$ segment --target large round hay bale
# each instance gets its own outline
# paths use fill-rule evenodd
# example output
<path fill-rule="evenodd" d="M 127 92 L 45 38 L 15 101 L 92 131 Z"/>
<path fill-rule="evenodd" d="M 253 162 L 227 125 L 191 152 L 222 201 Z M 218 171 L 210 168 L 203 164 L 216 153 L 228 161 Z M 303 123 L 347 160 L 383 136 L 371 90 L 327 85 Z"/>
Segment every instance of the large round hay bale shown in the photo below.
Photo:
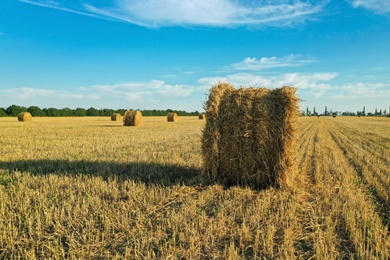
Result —
<path fill-rule="evenodd" d="M 122 118 L 121 114 L 117 113 L 113 113 L 111 117 L 111 121 L 121 121 L 122 119 Z"/>
<path fill-rule="evenodd" d="M 203 131 L 202 144 L 202 152 L 204 161 L 203 174 L 214 182 L 218 182 L 227 185 L 242 185 L 257 188 L 289 186 L 295 181 L 297 172 L 295 162 L 296 147 L 295 142 L 296 124 L 299 117 L 299 99 L 296 95 L 296 88 L 284 87 L 272 90 L 264 88 L 244 88 L 236 89 L 228 83 L 220 83 L 211 88 L 208 100 L 205 105 L 206 111 L 206 124 Z"/>
<path fill-rule="evenodd" d="M 138 126 L 142 125 L 142 118 L 143 120 L 142 113 L 139 111 L 133 110 L 130 110 L 126 111 L 124 116 L 123 121 L 124 126 Z"/>
<path fill-rule="evenodd" d="M 177 113 L 168 113 L 167 117 L 167 121 L 170 122 L 176 122 L 178 121 L 178 117 Z"/>
<path fill-rule="evenodd" d="M 336 118 L 337 114 L 338 113 L 333 113 L 332 116 L 334 118 Z"/>
<path fill-rule="evenodd" d="M 24 122 L 28 122 L 32 120 L 32 115 L 28 112 L 21 112 L 18 116 L 18 121 Z"/>
<path fill-rule="evenodd" d="M 199 117 L 198 118 L 202 120 L 203 120 L 207 117 L 206 116 L 204 113 L 199 114 Z"/>

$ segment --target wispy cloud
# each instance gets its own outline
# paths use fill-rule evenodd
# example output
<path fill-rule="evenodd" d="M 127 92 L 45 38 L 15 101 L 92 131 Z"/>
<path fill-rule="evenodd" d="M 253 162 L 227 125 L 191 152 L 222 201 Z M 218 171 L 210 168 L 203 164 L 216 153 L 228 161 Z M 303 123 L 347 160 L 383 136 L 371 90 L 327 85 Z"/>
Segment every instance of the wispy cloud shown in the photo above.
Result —
<path fill-rule="evenodd" d="M 282 58 L 274 57 L 263 57 L 259 59 L 252 57 L 246 57 L 243 61 L 236 63 L 231 64 L 228 68 L 231 68 L 237 70 L 250 70 L 257 71 L 266 69 L 286 67 L 293 67 L 300 66 L 307 63 L 318 62 L 317 60 L 313 59 L 306 58 L 306 59 L 301 56 L 303 55 L 297 55 L 291 54 Z"/>
<path fill-rule="evenodd" d="M 357 8 L 360 7 L 365 8 L 369 10 L 379 14 L 383 14 L 390 13 L 390 1 L 386 0 L 349 0 L 349 1 L 353 7 Z"/>
<path fill-rule="evenodd" d="M 82 89 L 89 92 L 92 91 L 97 93 L 106 97 L 109 96 L 117 98 L 121 98 L 125 97 L 129 101 L 135 101 L 140 102 L 145 101 L 145 98 L 150 97 L 172 97 L 176 98 L 189 96 L 194 90 L 191 86 L 183 85 L 173 85 L 167 84 L 163 81 L 159 80 L 153 80 L 145 82 L 132 82 L 115 84 L 107 85 L 95 85 L 87 87 L 83 87 Z"/>
<path fill-rule="evenodd" d="M 67 91 L 37 88 L 17 88 L 0 90 L 0 102 L 4 104 L 12 99 L 15 104 L 37 104 L 41 107 L 66 107 L 70 106 L 79 107 L 103 107 L 114 108 L 113 105 L 122 108 L 129 106 L 134 107 L 138 106 L 150 109 L 158 107 L 172 107 L 172 104 L 181 104 L 185 110 L 198 109 L 201 105 L 201 97 L 212 86 L 221 81 L 228 81 L 237 87 L 242 86 L 249 86 L 275 88 L 287 85 L 297 87 L 299 96 L 313 105 L 328 102 L 323 100 L 334 100 L 335 104 L 344 105 L 338 100 L 346 100 L 350 99 L 359 100 L 375 99 L 388 100 L 390 96 L 390 84 L 377 82 L 335 84 L 334 81 L 339 73 L 331 72 L 303 73 L 281 73 L 270 76 L 259 75 L 255 72 L 243 72 L 241 73 L 229 74 L 218 77 L 203 77 L 192 85 L 172 85 L 160 80 L 154 80 L 143 82 L 130 82 L 124 83 L 87 86 Z"/>
<path fill-rule="evenodd" d="M 33 99 L 39 97 L 52 98 L 79 99 L 94 99 L 101 98 L 94 95 L 85 95 L 77 93 L 77 94 L 67 91 L 56 90 L 48 89 L 34 88 L 26 87 L 24 88 L 18 88 L 6 89 L 0 90 L 0 96 L 5 97 L 11 97 L 14 99 L 24 100 Z"/>
<path fill-rule="evenodd" d="M 21 2 L 25 3 L 39 6 L 44 7 L 55 9 L 67 12 L 75 13 L 76 14 L 94 17 L 97 17 L 97 15 L 89 12 L 87 12 L 80 10 L 75 9 L 70 7 L 64 6 L 55 1 L 49 0 L 18 0 Z"/>
<path fill-rule="evenodd" d="M 261 86 L 269 88 L 273 88 L 285 86 L 293 86 L 311 95 L 316 99 L 320 98 L 326 91 L 332 88 L 330 82 L 333 79 L 337 76 L 337 73 L 325 72 L 320 73 L 292 73 L 278 74 L 270 77 L 254 74 L 256 73 L 240 73 L 227 75 L 223 77 L 207 77 L 199 79 L 197 83 L 207 86 L 213 85 L 220 81 L 227 81 L 236 86 Z"/>
<path fill-rule="evenodd" d="M 241 73 L 231 74 L 220 77 L 205 77 L 198 80 L 198 82 L 204 89 L 208 89 L 219 82 L 229 82 L 237 87 L 242 86 L 249 86 L 275 88 L 285 86 L 292 86 L 298 88 L 298 93 L 307 99 L 316 102 L 324 99 L 343 100 L 356 99 L 354 100 L 373 99 L 379 99 L 386 100 L 390 98 L 390 83 L 372 82 L 361 82 L 353 83 L 335 84 L 333 80 L 337 78 L 338 73 L 332 72 L 302 73 L 292 73 L 276 74 L 272 76 L 267 76 L 259 75 L 254 72 L 252 73 Z"/>
<path fill-rule="evenodd" d="M 333 88 L 337 90 L 337 94 L 332 95 L 332 98 L 337 99 L 349 99 L 372 98 L 390 98 L 390 84 L 380 83 L 361 83 L 363 82 L 354 84 L 349 83 L 339 86 Z"/>
<path fill-rule="evenodd" d="M 290 26 L 295 23 L 300 23 L 312 18 L 316 14 L 321 13 L 329 0 L 286 0 L 270 1 L 266 0 L 252 1 L 220 0 L 169 0 L 165 1 L 155 0 L 116 0 L 103 3 L 98 6 L 90 0 L 86 0 L 77 7 L 74 2 L 68 2 L 60 4 L 56 1 L 40 0 L 18 0 L 27 3 L 85 15 L 97 16 L 101 18 L 107 18 L 139 25 L 146 27 L 155 28 L 167 26 L 197 26 L 230 27 L 259 25 L 284 26 Z"/>
<path fill-rule="evenodd" d="M 112 104 L 139 104 L 150 102 L 156 104 L 174 100 L 179 101 L 184 98 L 189 96 L 195 92 L 200 90 L 193 86 L 175 84 L 174 85 L 168 84 L 160 80 L 152 80 L 144 82 L 131 82 L 115 84 L 97 85 L 82 87 L 68 91 L 28 87 L 3 89 L 0 90 L 0 103 L 7 103 L 6 101 L 11 99 L 18 103 L 31 104 L 50 104 L 49 106 L 57 105 L 76 104 L 81 107 L 97 105 L 102 107 L 109 99 Z"/>

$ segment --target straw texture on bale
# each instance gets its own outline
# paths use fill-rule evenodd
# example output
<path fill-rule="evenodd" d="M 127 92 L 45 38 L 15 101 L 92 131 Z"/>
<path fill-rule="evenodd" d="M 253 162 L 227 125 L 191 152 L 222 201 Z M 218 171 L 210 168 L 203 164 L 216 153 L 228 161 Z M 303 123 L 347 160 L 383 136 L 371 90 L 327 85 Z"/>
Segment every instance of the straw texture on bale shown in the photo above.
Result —
<path fill-rule="evenodd" d="M 202 145 L 202 151 L 204 162 L 203 173 L 213 181 L 228 185 L 236 185 L 247 186 L 257 189 L 265 188 L 270 186 L 279 187 L 289 186 L 294 182 L 296 174 L 295 158 L 296 150 L 295 141 L 296 125 L 299 115 L 299 99 L 296 95 L 296 89 L 291 87 L 284 87 L 272 90 L 265 88 L 244 88 L 236 89 L 228 83 L 219 83 L 211 88 L 208 100 L 205 104 L 206 116 L 206 124 L 203 130 Z"/>
<path fill-rule="evenodd" d="M 139 111 L 133 110 L 130 110 L 126 111 L 124 116 L 123 121 L 124 126 L 138 126 L 142 125 L 142 118 L 143 120 L 142 113 Z"/>
<path fill-rule="evenodd" d="M 177 113 L 168 113 L 167 117 L 167 121 L 170 122 L 176 122 L 178 121 L 178 117 Z"/>
<path fill-rule="evenodd" d="M 206 118 L 206 116 L 203 112 L 202 114 L 199 114 L 199 119 L 203 119 L 202 120 Z"/>
<path fill-rule="evenodd" d="M 122 120 L 122 118 L 121 114 L 117 113 L 113 113 L 111 117 L 111 121 L 118 121 Z"/>
<path fill-rule="evenodd" d="M 32 115 L 28 112 L 21 112 L 18 116 L 18 121 L 28 122 L 32 120 Z"/>

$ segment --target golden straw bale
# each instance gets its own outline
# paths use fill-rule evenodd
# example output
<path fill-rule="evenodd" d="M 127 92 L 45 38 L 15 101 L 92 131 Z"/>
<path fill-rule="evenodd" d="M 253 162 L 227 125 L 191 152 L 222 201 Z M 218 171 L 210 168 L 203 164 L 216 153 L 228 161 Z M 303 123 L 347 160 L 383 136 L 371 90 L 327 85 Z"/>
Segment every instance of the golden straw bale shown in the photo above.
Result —
<path fill-rule="evenodd" d="M 199 113 L 199 119 L 203 119 L 202 120 L 206 118 L 206 117 L 205 113 L 201 113 L 200 115 Z"/>
<path fill-rule="evenodd" d="M 122 118 L 121 114 L 117 113 L 113 113 L 111 117 L 111 121 L 121 121 L 122 119 Z"/>
<path fill-rule="evenodd" d="M 178 121 L 178 117 L 177 113 L 168 113 L 167 117 L 167 121 L 170 122 L 176 122 Z"/>
<path fill-rule="evenodd" d="M 226 185 L 241 185 L 256 188 L 263 188 L 271 186 L 280 187 L 290 185 L 295 179 L 296 167 L 294 163 L 296 151 L 295 141 L 296 125 L 299 115 L 299 99 L 296 95 L 296 88 L 284 87 L 272 90 L 265 88 L 244 88 L 236 89 L 228 83 L 219 83 L 211 88 L 208 100 L 205 104 L 206 116 L 206 124 L 203 130 L 202 145 L 202 151 L 204 162 L 203 173 L 214 182 L 219 182 Z"/>
<path fill-rule="evenodd" d="M 28 122 L 32 120 L 32 115 L 28 112 L 21 112 L 18 116 L 18 121 Z"/>
<path fill-rule="evenodd" d="M 138 126 L 142 125 L 142 118 L 143 120 L 142 113 L 138 110 L 129 110 L 127 111 L 126 111 L 124 116 L 123 121 L 124 126 Z"/>

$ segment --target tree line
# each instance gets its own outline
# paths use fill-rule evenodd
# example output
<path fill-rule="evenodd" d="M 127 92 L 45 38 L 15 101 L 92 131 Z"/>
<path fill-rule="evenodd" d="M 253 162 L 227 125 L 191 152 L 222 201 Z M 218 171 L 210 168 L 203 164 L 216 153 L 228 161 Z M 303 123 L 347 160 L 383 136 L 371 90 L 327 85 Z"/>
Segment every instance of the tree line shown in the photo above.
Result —
<path fill-rule="evenodd" d="M 98 109 L 91 107 L 87 109 L 83 108 L 79 108 L 73 109 L 66 107 L 61 109 L 53 108 L 41 108 L 37 106 L 33 106 L 27 107 L 15 105 L 10 106 L 5 108 L 0 107 L 0 117 L 13 116 L 17 116 L 22 112 L 29 112 L 32 116 L 37 117 L 47 117 L 45 116 L 53 117 L 76 116 L 110 116 L 114 113 L 118 113 L 122 115 L 129 109 L 116 109 L 118 110 L 104 108 L 102 109 Z M 188 112 L 180 110 L 171 110 L 173 109 L 159 110 L 154 109 L 152 110 L 140 110 L 143 116 L 165 116 L 169 113 L 175 112 L 180 116 L 199 116 L 199 111 L 192 112 Z"/>
<path fill-rule="evenodd" d="M 317 112 L 315 107 L 314 106 L 313 110 L 309 110 L 309 106 L 308 108 L 307 106 L 305 111 L 302 111 L 302 115 L 307 116 L 329 116 L 333 115 L 354 116 L 386 116 L 390 117 L 390 106 L 388 112 L 385 108 L 384 110 L 380 109 L 378 110 L 376 107 L 375 112 L 366 112 L 365 106 L 361 111 L 352 112 L 350 111 L 343 111 L 345 112 L 328 110 L 327 106 L 325 106 L 325 110 L 322 112 Z"/>

